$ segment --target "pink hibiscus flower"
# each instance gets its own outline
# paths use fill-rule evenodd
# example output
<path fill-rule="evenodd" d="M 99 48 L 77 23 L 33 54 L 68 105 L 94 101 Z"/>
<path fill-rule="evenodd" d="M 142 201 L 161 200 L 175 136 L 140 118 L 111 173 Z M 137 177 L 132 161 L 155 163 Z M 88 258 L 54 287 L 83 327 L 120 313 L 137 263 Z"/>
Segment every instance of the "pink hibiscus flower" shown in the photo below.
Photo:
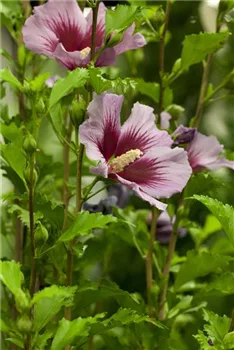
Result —
<path fill-rule="evenodd" d="M 42 54 L 55 59 L 71 70 L 80 67 L 86 67 L 90 61 L 90 57 L 92 33 L 92 10 L 86 19 L 83 14 L 78 5 L 76 0 L 58 1 L 54 0 L 50 0 L 41 6 L 34 7 L 34 14 L 27 19 L 22 30 L 23 38 L 26 47 L 30 50 L 38 54 Z M 121 42 L 113 47 L 104 49 L 96 62 L 96 66 L 108 66 L 114 64 L 116 56 L 126 51 L 144 46 L 146 42 L 143 36 L 139 33 L 133 34 L 135 27 L 133 23 L 126 31 Z M 98 13 L 96 36 L 96 51 L 103 47 L 105 34 L 105 18 L 106 8 L 104 4 L 100 2 Z"/>
<path fill-rule="evenodd" d="M 221 167 L 226 167 L 230 168 L 234 171 L 234 162 L 226 159 L 220 156 L 224 146 L 220 144 L 215 136 L 207 136 L 200 133 L 194 128 L 188 128 L 181 125 L 174 131 L 173 135 L 178 137 L 175 140 L 175 144 L 182 143 L 188 143 L 188 146 L 186 148 L 188 155 L 189 162 L 194 172 L 200 171 L 206 168 L 212 170 L 217 169 Z M 183 140 L 187 142 L 181 142 L 178 140 Z"/>
<path fill-rule="evenodd" d="M 173 142 L 167 131 L 159 131 L 155 125 L 155 118 L 152 108 L 139 103 L 135 103 L 130 116 L 121 128 L 120 121 L 120 113 L 123 101 L 123 96 L 105 93 L 95 97 L 88 107 L 89 119 L 84 122 L 80 127 L 79 131 L 80 135 L 80 140 L 86 147 L 86 153 L 89 158 L 100 162 L 97 166 L 91 169 L 92 173 L 110 178 L 134 190 L 139 197 L 147 201 L 161 210 L 165 210 L 166 205 L 155 198 L 168 198 L 177 192 L 181 192 L 190 177 L 191 171 L 187 158 L 187 153 L 182 149 L 178 148 L 170 149 Z"/>

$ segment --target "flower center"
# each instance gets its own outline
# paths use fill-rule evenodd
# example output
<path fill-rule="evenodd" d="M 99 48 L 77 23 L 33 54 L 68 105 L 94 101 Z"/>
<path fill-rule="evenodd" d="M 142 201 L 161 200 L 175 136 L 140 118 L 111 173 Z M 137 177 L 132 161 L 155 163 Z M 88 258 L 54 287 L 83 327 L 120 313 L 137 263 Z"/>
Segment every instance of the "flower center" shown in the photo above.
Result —
<path fill-rule="evenodd" d="M 91 50 L 91 48 L 89 47 L 88 47 L 84 48 L 84 49 L 80 51 L 80 57 L 83 59 L 85 59 L 89 54 Z"/>
<path fill-rule="evenodd" d="M 117 157 L 113 159 L 109 162 L 110 170 L 111 173 L 117 173 L 123 171 L 125 167 L 132 163 L 142 155 L 143 155 L 143 152 L 138 149 L 133 149 L 135 150 L 130 150 L 120 156 Z"/>

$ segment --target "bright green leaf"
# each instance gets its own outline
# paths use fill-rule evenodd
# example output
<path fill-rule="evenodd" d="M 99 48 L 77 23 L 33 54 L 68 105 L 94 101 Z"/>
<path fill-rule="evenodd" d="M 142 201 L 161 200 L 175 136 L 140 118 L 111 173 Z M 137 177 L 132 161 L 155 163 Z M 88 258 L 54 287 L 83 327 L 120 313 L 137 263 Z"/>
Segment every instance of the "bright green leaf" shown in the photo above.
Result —
<path fill-rule="evenodd" d="M 158 103 L 159 101 L 159 94 L 160 90 L 159 85 L 158 83 L 150 82 L 145 82 L 146 81 L 142 80 L 143 79 L 139 80 L 137 85 L 137 89 L 140 93 L 149 97 L 155 102 Z"/>
<path fill-rule="evenodd" d="M 31 81 L 30 82 L 30 87 L 32 91 L 36 92 L 41 91 L 44 87 L 45 89 L 45 81 L 50 77 L 50 73 L 46 73 L 39 75 L 34 79 Z"/>
<path fill-rule="evenodd" d="M 106 31 L 106 35 L 107 35 L 114 31 L 120 32 L 126 29 L 133 23 L 136 18 L 137 11 L 137 7 L 124 5 L 117 5 L 114 10 L 110 9 L 109 8 L 106 12 L 106 27 L 105 25 Z"/>
<path fill-rule="evenodd" d="M 223 341 L 227 349 L 233 350 L 234 346 L 234 331 L 227 333 L 224 338 Z"/>
<path fill-rule="evenodd" d="M 221 343 L 222 343 L 224 337 L 228 332 L 230 325 L 230 319 L 226 316 L 225 315 L 222 317 L 209 310 L 203 310 L 204 312 L 204 320 L 209 323 L 204 326 L 204 329 L 210 337 Z"/>
<path fill-rule="evenodd" d="M 193 198 L 199 201 L 205 205 L 219 221 L 221 224 L 227 236 L 233 245 L 234 247 L 234 208 L 231 206 L 227 204 L 226 205 L 219 201 L 215 199 L 206 196 L 198 195 L 194 195 Z"/>
<path fill-rule="evenodd" d="M 102 75 L 102 72 L 100 68 L 91 68 L 90 70 L 89 68 L 90 78 L 90 82 L 94 89 L 97 94 L 101 94 L 101 93 L 110 89 L 111 89 L 112 85 L 112 84 L 111 80 L 109 80 L 105 79 Z"/>
<path fill-rule="evenodd" d="M 229 35 L 229 32 L 221 32 L 219 33 L 205 33 L 193 34 L 186 36 L 183 42 L 182 58 L 181 65 L 181 69 L 184 70 L 188 69 L 192 65 L 200 62 L 204 60 L 207 55 L 214 53 L 221 48 L 223 44 Z"/>
<path fill-rule="evenodd" d="M 36 334 L 32 341 L 33 350 L 35 347 L 35 350 L 46 350 L 48 349 L 48 345 L 47 343 L 50 338 L 52 338 L 53 334 L 53 332 L 51 331 L 46 331 L 42 334 Z"/>
<path fill-rule="evenodd" d="M 17 215 L 24 224 L 25 225 L 28 227 L 30 227 L 29 212 L 28 210 L 21 208 L 19 205 L 15 204 L 14 204 L 9 207 L 8 212 L 12 214 L 13 213 L 17 212 Z M 37 221 L 43 218 L 43 214 L 39 212 L 35 212 L 34 215 L 34 223 L 37 223 Z"/>
<path fill-rule="evenodd" d="M 0 279 L 6 286 L 11 292 L 12 294 L 16 294 L 17 290 L 21 288 L 21 276 L 20 265 L 13 260 L 9 261 L 1 261 L 0 264 Z"/>
<path fill-rule="evenodd" d="M 207 252 L 203 252 L 189 251 L 187 254 L 187 258 L 186 262 L 182 265 L 176 278 L 175 285 L 175 289 L 177 289 L 181 286 L 187 282 L 199 277 L 205 276 L 212 272 L 217 270 L 219 268 L 221 269 L 226 266 L 231 259 L 231 257 L 220 255 L 215 255 Z"/>
<path fill-rule="evenodd" d="M 113 216 L 109 215 L 104 215 L 100 213 L 90 213 L 87 211 L 85 211 L 80 213 L 76 216 L 75 220 L 69 229 L 64 232 L 59 239 L 59 241 L 63 241 L 63 242 L 72 240 L 75 237 L 81 235 L 85 235 L 89 233 L 91 229 L 98 228 L 105 228 L 109 223 L 116 222 L 117 218 Z"/>
<path fill-rule="evenodd" d="M 12 86 L 16 88 L 21 91 L 23 90 L 23 86 L 20 82 L 12 73 L 8 67 L 4 69 L 1 69 L 0 72 L 0 80 L 8 83 Z"/>
<path fill-rule="evenodd" d="M 207 285 L 206 290 L 209 291 L 214 290 L 218 290 L 225 294 L 234 294 L 234 273 L 228 272 L 227 273 L 219 275 L 212 281 Z"/>
<path fill-rule="evenodd" d="M 24 154 L 20 148 L 16 147 L 16 145 L 12 143 L 7 143 L 9 144 L 2 144 L 1 147 L 1 153 L 2 157 L 24 182 L 24 171 L 26 167 L 26 159 Z"/>
<path fill-rule="evenodd" d="M 68 73 L 66 77 L 55 82 L 55 83 L 52 89 L 49 101 L 49 107 L 50 109 L 63 97 L 67 94 L 71 92 L 74 88 L 79 88 L 84 86 L 84 85 L 87 81 L 89 77 L 89 75 L 88 70 L 81 68 L 77 68 L 77 69 Z"/>
<path fill-rule="evenodd" d="M 193 298 L 193 296 L 187 295 L 182 297 L 178 304 L 175 305 L 169 312 L 167 316 L 168 319 L 174 318 L 181 310 L 184 310 L 189 308 L 192 302 Z"/>
<path fill-rule="evenodd" d="M 204 334 L 201 330 L 199 330 L 197 335 L 194 335 L 194 337 L 198 342 L 200 346 L 200 349 L 203 350 L 210 350 L 211 348 L 211 347 L 208 342 L 209 340 Z M 212 349 L 217 350 L 217 348 L 212 347 Z"/>

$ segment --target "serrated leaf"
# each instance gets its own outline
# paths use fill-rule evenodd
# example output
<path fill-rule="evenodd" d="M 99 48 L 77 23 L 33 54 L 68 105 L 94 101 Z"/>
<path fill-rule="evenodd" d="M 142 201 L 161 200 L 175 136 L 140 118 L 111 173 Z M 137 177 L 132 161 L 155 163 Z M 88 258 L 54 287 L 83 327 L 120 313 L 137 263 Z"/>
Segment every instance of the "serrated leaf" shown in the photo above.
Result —
<path fill-rule="evenodd" d="M 204 60 L 207 55 L 214 53 L 221 48 L 223 44 L 229 35 L 229 32 L 221 32 L 219 33 L 205 33 L 193 34 L 186 36 L 183 42 L 183 47 L 181 61 L 181 69 L 184 70 L 188 69 L 192 65 L 200 62 Z"/>
<path fill-rule="evenodd" d="M 7 143 L 9 144 L 2 144 L 1 147 L 1 153 L 2 157 L 24 182 L 25 182 L 24 177 L 24 172 L 26 165 L 26 160 L 25 156 L 21 150 L 20 148 L 16 147 L 16 145 L 12 143 Z"/>
<path fill-rule="evenodd" d="M 50 109 L 63 97 L 70 92 L 75 88 L 79 88 L 83 86 L 87 81 L 89 77 L 89 75 L 88 70 L 82 68 L 78 68 L 73 71 L 69 72 L 65 78 L 57 80 L 54 85 L 52 89 L 49 101 L 49 109 Z"/>
<path fill-rule="evenodd" d="M 102 72 L 100 68 L 91 68 L 89 69 L 90 77 L 90 82 L 92 86 L 97 94 L 101 94 L 101 93 L 110 89 L 111 89 L 112 85 L 112 81 L 110 80 L 105 79 L 102 75 Z"/>
<path fill-rule="evenodd" d="M 16 124 L 12 122 L 8 125 L 1 123 L 1 133 L 6 140 L 7 138 L 7 140 L 15 143 L 17 140 L 17 145 L 21 145 L 23 140 L 23 137 L 21 129 L 18 128 Z"/>
<path fill-rule="evenodd" d="M 98 228 L 105 228 L 109 223 L 118 221 L 117 220 L 117 218 L 113 216 L 109 215 L 104 215 L 100 213 L 90 213 L 87 211 L 85 211 L 80 213 L 76 216 L 75 220 L 69 229 L 67 230 L 60 236 L 59 241 L 65 242 L 71 240 L 75 237 L 81 235 L 85 235 L 89 233 L 91 229 Z"/>
<path fill-rule="evenodd" d="M 187 282 L 200 277 L 205 276 L 212 272 L 217 270 L 219 268 L 221 269 L 226 266 L 231 259 L 231 257 L 220 255 L 215 255 L 207 252 L 203 252 L 189 251 L 187 254 L 187 259 L 185 263 L 181 267 L 177 275 L 175 282 L 175 289 L 177 289 L 181 286 Z"/>
<path fill-rule="evenodd" d="M 120 32 L 126 29 L 133 23 L 136 18 L 137 11 L 137 7 L 124 5 L 117 5 L 114 10 L 110 9 L 109 8 L 106 12 L 105 26 L 106 34 L 107 35 L 114 31 L 119 32 Z"/>
<path fill-rule="evenodd" d="M 62 350 L 67 345 L 72 345 L 78 337 L 85 337 L 89 336 L 90 329 L 90 325 L 98 322 L 98 318 L 102 317 L 105 315 L 103 314 L 99 315 L 96 315 L 96 317 L 81 318 L 81 317 L 72 321 L 70 321 L 63 319 L 59 322 L 59 326 L 56 333 L 52 343 L 51 350 Z"/>
<path fill-rule="evenodd" d="M 35 350 L 44 350 L 48 349 L 48 347 L 47 343 L 50 338 L 52 338 L 53 334 L 53 332 L 51 331 L 46 331 L 42 334 L 36 334 L 32 341 L 33 350 L 35 347 Z"/>
<path fill-rule="evenodd" d="M 234 294 L 234 273 L 228 272 L 227 273 L 219 275 L 212 281 L 207 285 L 206 290 L 209 291 L 214 290 L 218 290 L 225 294 Z"/>
<path fill-rule="evenodd" d="M 205 324 L 204 329 L 211 338 L 213 338 L 217 341 L 222 344 L 224 336 L 227 334 L 230 326 L 230 318 L 224 315 L 223 317 L 220 316 L 209 310 L 203 310 L 204 314 L 204 320 L 209 323 L 209 325 Z"/>
<path fill-rule="evenodd" d="M 9 83 L 11 86 L 16 88 L 21 91 L 23 90 L 23 86 L 17 78 L 12 74 L 11 70 L 7 67 L 8 68 L 2 69 L 0 71 L 0 79 L 1 81 Z"/>
<path fill-rule="evenodd" d="M 59 228 L 57 229 L 62 229 L 63 222 L 64 218 L 64 206 L 59 203 L 53 203 L 45 197 L 38 194 L 36 194 L 35 199 L 35 211 L 37 211 L 43 214 L 44 219 L 45 219 L 54 227 Z"/>
<path fill-rule="evenodd" d="M 209 340 L 204 334 L 201 330 L 199 330 L 197 335 L 194 335 L 194 337 L 198 342 L 200 346 L 200 349 L 203 350 L 210 350 L 211 348 L 211 347 L 208 342 Z M 216 350 L 218 349 L 212 346 L 212 349 Z"/>
<path fill-rule="evenodd" d="M 17 212 L 17 215 L 24 224 L 25 225 L 28 227 L 30 227 L 29 212 L 28 210 L 21 208 L 19 205 L 15 204 L 14 204 L 9 207 L 8 212 L 12 214 L 16 212 Z M 39 222 L 37 221 L 43 218 L 43 214 L 40 212 L 35 212 L 34 215 L 34 223 L 35 223 Z"/>
<path fill-rule="evenodd" d="M 0 279 L 6 286 L 11 292 L 13 294 L 17 293 L 18 289 L 22 288 L 21 287 L 21 278 L 20 265 L 13 260 L 9 261 L 1 261 L 0 264 Z"/>
<path fill-rule="evenodd" d="M 72 305 L 74 296 L 77 287 L 63 287 L 54 285 L 47 288 L 35 294 L 31 303 L 34 305 L 34 321 L 33 326 L 34 330 L 38 332 L 47 325 L 54 316 L 60 311 L 61 307 L 65 306 L 67 307 Z"/>
<path fill-rule="evenodd" d="M 234 208 L 228 204 L 224 204 L 216 199 L 215 199 L 205 196 L 193 195 L 195 196 L 191 197 L 199 201 L 205 205 L 219 221 L 221 224 L 227 236 L 231 242 L 234 247 Z"/>
<path fill-rule="evenodd" d="M 37 92 L 41 91 L 44 87 L 45 89 L 45 81 L 50 77 L 50 73 L 45 73 L 38 75 L 36 78 L 31 81 L 30 82 L 30 87 L 32 91 Z"/>
<path fill-rule="evenodd" d="M 227 333 L 224 338 L 223 341 L 227 349 L 229 349 L 233 350 L 234 346 L 234 331 Z"/>

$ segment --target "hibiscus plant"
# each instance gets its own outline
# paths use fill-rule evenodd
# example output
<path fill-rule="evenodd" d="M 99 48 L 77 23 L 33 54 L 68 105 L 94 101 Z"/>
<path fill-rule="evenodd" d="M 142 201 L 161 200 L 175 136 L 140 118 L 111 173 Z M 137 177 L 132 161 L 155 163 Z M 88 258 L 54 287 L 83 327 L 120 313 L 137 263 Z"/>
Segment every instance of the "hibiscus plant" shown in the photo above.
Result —
<path fill-rule="evenodd" d="M 161 350 L 234 349 L 234 103 L 234 1 L 221 1 L 212 8 L 208 1 L 113 1 L 101 2 L 97 0 L 78 1 L 74 0 L 11 1 L 3 0 L 1 4 L 3 35 L 1 54 L 1 157 L 2 161 L 1 242 L 1 349 L 50 350 L 71 349 L 97 350 L 124 349 Z"/>

